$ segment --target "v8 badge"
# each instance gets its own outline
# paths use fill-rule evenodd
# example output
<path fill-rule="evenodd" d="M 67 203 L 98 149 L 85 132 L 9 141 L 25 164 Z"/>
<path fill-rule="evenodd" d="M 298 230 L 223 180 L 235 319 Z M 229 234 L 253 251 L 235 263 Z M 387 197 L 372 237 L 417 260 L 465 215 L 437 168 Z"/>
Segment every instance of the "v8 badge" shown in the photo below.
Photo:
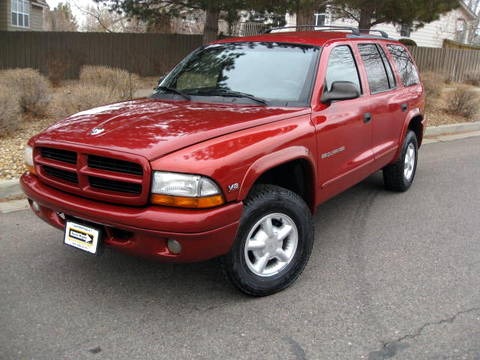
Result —
<path fill-rule="evenodd" d="M 228 193 L 229 192 L 235 191 L 239 189 L 239 183 L 234 183 L 227 186 Z"/>

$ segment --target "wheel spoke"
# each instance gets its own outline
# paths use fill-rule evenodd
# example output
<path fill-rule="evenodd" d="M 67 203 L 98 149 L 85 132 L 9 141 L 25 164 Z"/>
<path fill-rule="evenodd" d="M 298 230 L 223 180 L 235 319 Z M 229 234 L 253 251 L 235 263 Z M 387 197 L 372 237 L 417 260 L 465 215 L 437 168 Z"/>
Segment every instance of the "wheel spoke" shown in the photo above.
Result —
<path fill-rule="evenodd" d="M 285 224 L 279 230 L 276 236 L 276 237 L 278 241 L 282 241 L 290 234 L 292 230 L 292 226 Z"/>
<path fill-rule="evenodd" d="M 269 237 L 273 236 L 274 235 L 273 230 L 272 218 L 271 217 L 267 217 L 262 223 L 262 228 Z"/>
<path fill-rule="evenodd" d="M 288 262 L 290 259 L 286 252 L 283 249 L 279 248 L 276 252 L 276 256 L 280 261 L 284 262 Z"/>
<path fill-rule="evenodd" d="M 253 239 L 248 242 L 247 249 L 250 251 L 260 250 L 264 249 L 266 245 L 265 241 Z"/>
<path fill-rule="evenodd" d="M 269 252 L 261 257 L 258 257 L 253 265 L 257 273 L 263 274 L 264 271 L 269 259 Z"/>

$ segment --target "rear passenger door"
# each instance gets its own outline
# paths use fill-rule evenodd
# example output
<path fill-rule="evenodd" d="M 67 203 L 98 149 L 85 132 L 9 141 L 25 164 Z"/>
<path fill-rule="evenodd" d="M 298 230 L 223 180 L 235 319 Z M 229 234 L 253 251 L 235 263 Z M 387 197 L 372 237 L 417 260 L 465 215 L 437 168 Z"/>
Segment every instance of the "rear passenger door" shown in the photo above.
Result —
<path fill-rule="evenodd" d="M 369 93 L 367 97 L 371 110 L 372 140 L 372 148 L 377 168 L 382 167 L 392 161 L 396 154 L 398 147 L 399 137 L 403 127 L 404 121 L 408 108 L 408 104 L 397 90 L 397 82 L 393 72 L 391 64 L 388 60 L 384 50 L 379 44 L 371 43 L 360 43 L 358 48 L 365 70 L 368 82 Z"/>

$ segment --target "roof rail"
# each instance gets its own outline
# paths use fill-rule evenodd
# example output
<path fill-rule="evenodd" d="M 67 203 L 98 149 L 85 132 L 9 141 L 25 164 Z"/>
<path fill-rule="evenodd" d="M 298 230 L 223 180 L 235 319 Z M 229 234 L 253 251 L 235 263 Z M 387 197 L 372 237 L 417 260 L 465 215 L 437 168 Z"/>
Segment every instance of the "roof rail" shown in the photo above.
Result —
<path fill-rule="evenodd" d="M 270 28 L 264 31 L 263 33 L 271 33 L 271 32 L 276 30 L 291 29 L 295 29 L 302 28 L 311 29 L 314 31 L 320 31 L 341 30 L 345 30 L 350 31 L 355 35 L 360 35 L 360 31 L 356 28 L 355 27 L 341 26 L 328 26 L 306 25 L 296 25 L 294 26 L 287 26 Z"/>
<path fill-rule="evenodd" d="M 389 36 L 385 31 L 373 29 L 359 29 L 360 34 L 361 33 L 365 33 L 370 34 L 371 32 L 375 32 L 380 33 L 380 35 L 384 38 L 389 38 Z"/>

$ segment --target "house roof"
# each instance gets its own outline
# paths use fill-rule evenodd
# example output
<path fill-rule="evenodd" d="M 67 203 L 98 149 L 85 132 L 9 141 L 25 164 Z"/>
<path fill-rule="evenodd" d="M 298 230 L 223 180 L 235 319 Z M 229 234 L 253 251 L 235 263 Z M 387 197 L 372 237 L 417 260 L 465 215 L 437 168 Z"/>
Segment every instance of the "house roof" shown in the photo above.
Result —
<path fill-rule="evenodd" d="M 31 3 L 34 6 L 45 8 L 49 8 L 49 7 L 45 0 L 32 0 Z"/>

